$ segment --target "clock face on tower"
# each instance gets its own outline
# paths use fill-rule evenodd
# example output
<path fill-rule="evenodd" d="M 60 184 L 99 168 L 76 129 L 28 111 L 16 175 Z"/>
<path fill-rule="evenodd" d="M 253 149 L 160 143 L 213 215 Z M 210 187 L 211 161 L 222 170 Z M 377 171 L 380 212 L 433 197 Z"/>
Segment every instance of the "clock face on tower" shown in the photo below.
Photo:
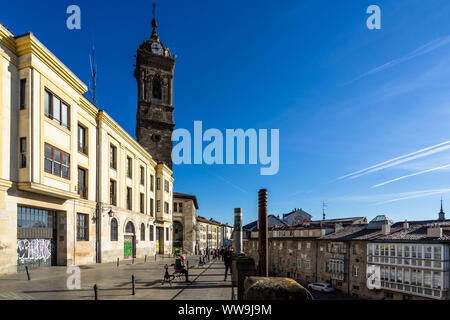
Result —
<path fill-rule="evenodd" d="M 161 44 L 157 42 L 153 42 L 151 45 L 151 49 L 154 54 L 162 55 L 163 53 L 163 49 Z"/>

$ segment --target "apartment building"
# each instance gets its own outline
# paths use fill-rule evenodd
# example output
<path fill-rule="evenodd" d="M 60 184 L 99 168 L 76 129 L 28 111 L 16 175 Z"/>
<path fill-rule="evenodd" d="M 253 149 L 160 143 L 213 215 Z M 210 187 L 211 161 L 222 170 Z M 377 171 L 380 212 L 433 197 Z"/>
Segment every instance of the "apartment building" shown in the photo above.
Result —
<path fill-rule="evenodd" d="M 200 253 L 205 253 L 206 248 L 213 249 L 219 249 L 226 246 L 226 245 L 230 245 L 232 236 L 233 228 L 227 224 L 224 224 L 211 218 L 209 220 L 201 216 L 197 216 L 196 231 L 197 229 L 197 247 Z"/>
<path fill-rule="evenodd" d="M 438 220 L 401 222 L 395 223 L 384 215 L 377 216 L 367 224 L 365 217 L 304 222 L 301 226 L 277 226 L 269 228 L 269 273 L 273 276 L 282 276 L 294 278 L 303 285 L 316 281 L 328 282 L 343 293 L 365 299 L 448 299 L 449 275 L 450 220 L 446 220 L 441 212 Z M 244 252 L 258 261 L 258 231 L 252 230 L 244 241 Z"/>
<path fill-rule="evenodd" d="M 16 36 L 0 24 L 0 254 L 0 273 L 10 273 L 27 266 L 35 268 L 54 265 L 76 265 L 110 261 L 172 251 L 172 214 L 173 180 L 172 171 L 164 163 L 159 163 L 104 111 L 99 109 L 84 96 L 87 90 L 86 85 L 31 33 Z"/>
<path fill-rule="evenodd" d="M 436 299 L 440 300 L 449 299 L 449 256 L 450 234 L 450 220 L 430 220 L 428 221 L 415 221 L 395 223 L 373 241 L 367 244 L 367 262 L 368 268 L 377 274 L 375 288 L 383 289 L 386 299 Z"/>

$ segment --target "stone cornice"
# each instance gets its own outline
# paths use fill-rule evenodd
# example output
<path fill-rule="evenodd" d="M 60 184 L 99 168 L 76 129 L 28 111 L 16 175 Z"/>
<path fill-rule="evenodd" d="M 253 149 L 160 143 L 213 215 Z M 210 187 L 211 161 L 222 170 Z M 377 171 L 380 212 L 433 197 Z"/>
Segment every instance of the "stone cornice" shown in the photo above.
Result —
<path fill-rule="evenodd" d="M 25 55 L 30 53 L 34 55 L 44 63 L 48 67 L 71 86 L 76 92 L 82 95 L 87 91 L 87 86 L 74 74 L 54 55 L 31 33 L 28 33 L 22 36 L 16 37 L 15 42 L 17 55 L 20 56 Z"/>
<path fill-rule="evenodd" d="M 124 140 L 138 151 L 149 161 L 152 166 L 156 166 L 157 164 L 156 162 L 148 152 L 134 139 L 116 122 L 104 111 L 102 110 L 98 112 L 97 118 L 100 122 L 104 122 L 106 124 L 118 134 Z"/>

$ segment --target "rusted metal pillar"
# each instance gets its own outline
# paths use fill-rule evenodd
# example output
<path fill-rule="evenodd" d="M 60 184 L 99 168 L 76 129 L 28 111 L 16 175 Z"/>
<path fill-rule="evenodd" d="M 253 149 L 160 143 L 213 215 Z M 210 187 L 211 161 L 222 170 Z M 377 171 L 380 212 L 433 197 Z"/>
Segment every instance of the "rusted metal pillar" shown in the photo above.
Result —
<path fill-rule="evenodd" d="M 234 219 L 235 217 L 234 224 L 234 230 L 233 245 L 233 249 L 235 253 L 241 253 L 243 249 L 243 239 L 242 218 L 242 208 L 235 208 L 234 211 Z"/>
<path fill-rule="evenodd" d="M 264 277 L 268 277 L 268 229 L 267 206 L 267 189 L 260 189 L 258 193 L 258 236 L 259 260 L 258 269 L 260 276 Z"/>

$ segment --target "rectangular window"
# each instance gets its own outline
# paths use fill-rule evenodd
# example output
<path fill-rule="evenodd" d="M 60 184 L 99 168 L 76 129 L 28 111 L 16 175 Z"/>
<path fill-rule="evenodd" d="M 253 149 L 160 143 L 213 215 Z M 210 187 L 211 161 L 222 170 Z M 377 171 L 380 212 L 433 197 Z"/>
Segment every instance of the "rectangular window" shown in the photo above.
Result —
<path fill-rule="evenodd" d="M 173 204 L 173 208 L 174 212 L 177 212 L 177 204 L 175 201 Z"/>
<path fill-rule="evenodd" d="M 151 198 L 150 201 L 150 213 L 152 217 L 154 214 L 154 199 Z"/>
<path fill-rule="evenodd" d="M 430 288 L 431 286 L 431 271 L 424 271 L 424 286 Z"/>
<path fill-rule="evenodd" d="M 70 179 L 70 155 L 48 144 L 45 144 L 44 166 L 44 170 L 49 173 L 66 179 Z"/>
<path fill-rule="evenodd" d="M 404 283 L 409 284 L 410 282 L 411 275 L 410 275 L 411 273 L 409 268 L 405 268 L 404 271 Z"/>
<path fill-rule="evenodd" d="M 110 180 L 110 204 L 116 206 L 117 203 L 116 198 L 116 181 L 112 180 Z"/>
<path fill-rule="evenodd" d="M 25 109 L 26 105 L 26 79 L 21 79 L 20 82 L 20 110 Z"/>
<path fill-rule="evenodd" d="M 169 192 L 169 182 L 166 180 L 164 180 L 164 190 L 167 192 Z"/>
<path fill-rule="evenodd" d="M 140 211 L 141 213 L 145 213 L 145 201 L 144 194 L 142 193 L 140 193 Z"/>
<path fill-rule="evenodd" d="M 48 90 L 46 88 L 44 99 L 44 112 L 46 116 L 54 121 L 60 125 L 70 130 L 70 106 L 58 97 Z"/>
<path fill-rule="evenodd" d="M 20 140 L 20 168 L 26 168 L 26 156 L 27 148 L 26 139 L 25 137 L 21 137 Z"/>
<path fill-rule="evenodd" d="M 169 203 L 168 202 L 164 202 L 164 211 L 167 215 L 169 212 Z"/>
<path fill-rule="evenodd" d="M 79 168 L 78 169 L 78 193 L 82 199 L 87 199 L 87 174 L 85 169 Z"/>
<path fill-rule="evenodd" d="M 79 124 L 78 127 L 78 151 L 82 153 L 87 155 L 87 140 L 86 135 L 87 129 Z"/>
<path fill-rule="evenodd" d="M 151 175 L 150 180 L 150 189 L 153 193 L 154 189 L 154 177 L 155 176 Z"/>
<path fill-rule="evenodd" d="M 142 166 L 140 166 L 140 184 L 143 185 L 145 184 L 145 168 Z"/>
<path fill-rule="evenodd" d="M 156 203 L 156 212 L 160 212 L 160 200 L 157 200 Z"/>
<path fill-rule="evenodd" d="M 183 203 L 179 203 L 179 205 L 178 209 L 181 214 L 183 211 Z"/>
<path fill-rule="evenodd" d="M 56 217 L 56 211 L 50 211 L 42 209 L 31 208 L 27 207 L 17 206 L 17 228 L 52 228 L 57 225 L 55 219 Z"/>
<path fill-rule="evenodd" d="M 306 260 L 305 264 L 305 268 L 308 269 L 310 269 L 310 260 Z"/>
<path fill-rule="evenodd" d="M 160 190 L 160 178 L 157 178 L 156 181 L 156 189 L 159 190 Z"/>
<path fill-rule="evenodd" d="M 356 276 L 354 277 L 358 276 L 358 267 L 357 266 L 353 266 L 353 276 Z"/>
<path fill-rule="evenodd" d="M 114 169 L 117 169 L 117 148 L 115 146 L 111 145 L 110 146 L 110 167 Z"/>
<path fill-rule="evenodd" d="M 126 198 L 127 208 L 128 210 L 132 210 L 132 189 L 128 187 L 127 188 Z"/>
<path fill-rule="evenodd" d="M 127 163 L 126 161 L 127 166 L 126 170 L 127 172 L 127 176 L 128 178 L 132 178 L 132 161 L 131 157 L 128 157 L 127 155 Z"/>
<path fill-rule="evenodd" d="M 87 214 L 77 213 L 77 241 L 89 241 L 89 215 Z"/>
<path fill-rule="evenodd" d="M 169 228 L 166 228 L 166 241 L 169 241 Z"/>

